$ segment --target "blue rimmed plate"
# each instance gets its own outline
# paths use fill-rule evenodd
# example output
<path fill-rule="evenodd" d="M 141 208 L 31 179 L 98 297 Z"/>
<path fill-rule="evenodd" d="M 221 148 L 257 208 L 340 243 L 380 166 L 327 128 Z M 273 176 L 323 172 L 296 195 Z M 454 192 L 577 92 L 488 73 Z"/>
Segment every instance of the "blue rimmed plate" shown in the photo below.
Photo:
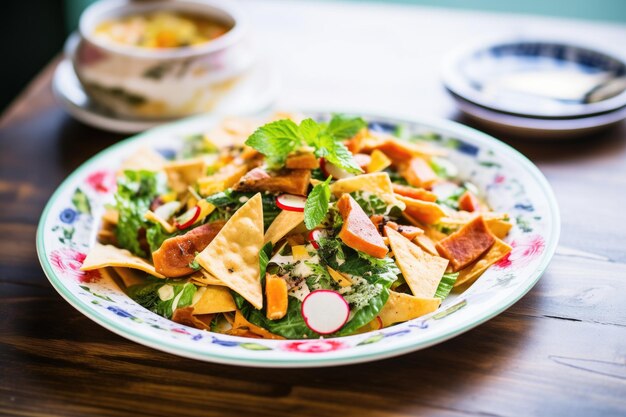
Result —
<path fill-rule="evenodd" d="M 424 134 L 450 151 L 449 157 L 459 168 L 460 176 L 477 184 L 494 210 L 509 213 L 515 224 L 507 240 L 513 249 L 510 255 L 491 268 L 466 292 L 449 297 L 437 311 L 424 317 L 375 332 L 340 338 L 283 341 L 251 339 L 206 332 L 174 323 L 143 308 L 126 296 L 115 283 L 97 272 L 79 271 L 86 253 L 94 243 L 104 205 L 111 201 L 115 183 L 115 171 L 121 160 L 139 148 L 149 146 L 160 152 L 171 154 L 186 135 L 206 130 L 217 122 L 211 117 L 196 117 L 154 129 L 114 145 L 87 161 L 66 179 L 52 196 L 43 213 L 38 227 L 37 250 L 41 264 L 52 285 L 66 300 L 83 314 L 104 327 L 135 342 L 174 354 L 200 360 L 239 365 L 266 367 L 304 367 L 327 366 L 364 362 L 390 357 L 431 346 L 463 333 L 504 311 L 532 288 L 546 268 L 556 248 L 560 227 L 558 208 L 550 186 L 537 168 L 518 152 L 489 136 L 453 122 L 417 119 L 399 120 L 392 117 L 366 116 L 371 129 L 392 131 L 403 137 Z M 325 117 L 330 113 L 309 113 L 314 117 Z"/>
<path fill-rule="evenodd" d="M 564 41 L 528 39 L 513 39 L 472 44 L 449 54 L 443 68 L 443 83 L 461 111 L 491 127 L 507 132 L 534 136 L 560 138 L 584 134 L 612 125 L 626 118 L 626 59 L 616 54 Z"/>

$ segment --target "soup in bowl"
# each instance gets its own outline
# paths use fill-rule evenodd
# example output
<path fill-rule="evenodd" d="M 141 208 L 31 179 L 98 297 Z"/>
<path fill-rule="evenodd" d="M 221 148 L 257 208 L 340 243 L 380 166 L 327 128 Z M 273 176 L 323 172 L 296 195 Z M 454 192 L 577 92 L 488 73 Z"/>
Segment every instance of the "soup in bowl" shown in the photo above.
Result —
<path fill-rule="evenodd" d="M 78 39 L 68 41 L 66 51 L 70 55 L 77 75 L 87 94 L 97 103 L 118 116 L 137 119 L 162 119 L 182 117 L 212 110 L 253 63 L 253 49 L 246 35 L 245 19 L 232 2 L 216 0 L 166 0 L 146 2 L 136 2 L 125 0 L 112 0 L 95 3 L 84 12 L 80 19 Z"/>
<path fill-rule="evenodd" d="M 103 21 L 95 28 L 94 35 L 117 44 L 151 49 L 192 47 L 209 42 L 225 34 L 231 28 L 223 22 L 200 16 L 188 15 L 165 11 L 142 14 L 130 15 Z"/>

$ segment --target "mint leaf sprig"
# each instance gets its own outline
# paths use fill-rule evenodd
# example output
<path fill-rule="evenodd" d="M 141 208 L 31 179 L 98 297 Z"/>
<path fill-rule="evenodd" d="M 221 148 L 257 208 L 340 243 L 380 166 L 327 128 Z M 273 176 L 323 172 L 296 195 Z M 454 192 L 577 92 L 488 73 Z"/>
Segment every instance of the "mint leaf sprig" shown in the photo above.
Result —
<path fill-rule="evenodd" d="M 314 186 L 306 201 L 304 209 L 304 222 L 308 230 L 311 230 L 321 223 L 325 217 L 329 209 L 329 204 L 331 191 L 329 186 L 332 176 L 330 176 L 324 181 Z"/>
<path fill-rule="evenodd" d="M 361 118 L 352 118 L 341 115 L 334 115 L 329 123 L 319 123 L 309 118 L 302 121 L 299 125 L 288 119 L 279 120 L 267 124 L 259 128 L 244 142 L 264 155 L 270 169 L 278 169 L 283 166 L 289 154 L 306 146 L 313 147 L 315 156 L 319 158 L 323 157 L 336 166 L 348 172 L 357 174 L 362 172 L 349 150 L 345 146 L 342 141 L 352 137 L 361 129 L 366 127 L 366 122 Z"/>

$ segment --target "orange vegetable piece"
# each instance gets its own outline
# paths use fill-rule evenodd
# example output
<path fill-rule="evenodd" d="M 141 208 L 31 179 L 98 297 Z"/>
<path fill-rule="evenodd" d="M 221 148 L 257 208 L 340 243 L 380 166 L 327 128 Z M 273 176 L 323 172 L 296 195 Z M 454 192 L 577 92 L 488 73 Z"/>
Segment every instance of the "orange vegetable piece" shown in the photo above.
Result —
<path fill-rule="evenodd" d="M 439 178 L 430 166 L 426 160 L 420 157 L 414 157 L 409 162 L 408 166 L 404 169 L 403 174 L 409 184 L 413 186 L 429 189 L 437 182 Z"/>
<path fill-rule="evenodd" d="M 386 236 L 384 229 L 385 226 L 392 228 L 400 233 L 409 240 L 413 240 L 417 236 L 424 233 L 422 229 L 418 227 L 414 226 L 406 225 L 400 225 L 395 222 L 384 219 L 384 216 L 380 215 L 374 215 L 370 217 L 370 219 L 380 233 L 382 231 L 383 235 Z"/>
<path fill-rule="evenodd" d="M 359 153 L 364 146 L 364 142 L 366 141 L 367 135 L 367 129 L 362 129 L 353 137 L 349 140 L 345 142 L 346 147 L 350 150 L 351 153 L 355 154 Z"/>
<path fill-rule="evenodd" d="M 411 143 L 406 141 L 398 140 L 389 136 L 384 142 L 376 147 L 391 159 L 398 162 L 407 160 L 415 156 L 420 153 L 418 147 Z"/>
<path fill-rule="evenodd" d="M 190 307 L 179 308 L 175 310 L 172 316 L 172 321 L 181 324 L 196 328 L 202 330 L 210 330 L 210 326 L 211 322 L 215 316 L 214 314 L 193 315 L 193 307 L 189 306 Z"/>
<path fill-rule="evenodd" d="M 470 212 L 477 211 L 480 209 L 480 204 L 478 198 L 474 194 L 469 191 L 465 191 L 461 196 L 458 201 L 459 209 Z"/>
<path fill-rule="evenodd" d="M 434 202 L 423 201 L 399 195 L 397 199 L 405 203 L 406 207 L 404 214 L 420 222 L 427 224 L 433 224 L 446 215 L 445 211 L 436 203 Z"/>
<path fill-rule="evenodd" d="M 493 245 L 496 239 L 489 230 L 482 216 L 477 216 L 456 232 L 443 239 L 436 244 L 437 249 L 441 256 L 448 259 L 454 271 L 458 271 L 474 261 L 478 258 Z"/>
<path fill-rule="evenodd" d="M 341 230 L 338 236 L 346 245 L 356 250 L 361 251 L 377 258 L 384 258 L 388 251 L 388 249 L 375 226 L 355 200 L 348 194 L 343 194 L 337 204 L 339 210 L 344 222 Z"/>
<path fill-rule="evenodd" d="M 434 202 L 437 200 L 437 196 L 433 193 L 429 191 L 422 188 L 417 188 L 409 186 L 392 183 L 393 193 L 419 200 L 430 202 Z"/>
<path fill-rule="evenodd" d="M 266 276 L 265 288 L 266 296 L 266 315 L 269 320 L 277 320 L 283 318 L 287 312 L 288 302 L 288 290 L 286 281 L 279 276 L 268 274 Z"/>
<path fill-rule="evenodd" d="M 300 154 L 292 155 L 287 157 L 285 164 L 286 168 L 291 169 L 314 169 L 319 167 L 319 161 L 314 154 L 310 153 L 302 153 Z"/>

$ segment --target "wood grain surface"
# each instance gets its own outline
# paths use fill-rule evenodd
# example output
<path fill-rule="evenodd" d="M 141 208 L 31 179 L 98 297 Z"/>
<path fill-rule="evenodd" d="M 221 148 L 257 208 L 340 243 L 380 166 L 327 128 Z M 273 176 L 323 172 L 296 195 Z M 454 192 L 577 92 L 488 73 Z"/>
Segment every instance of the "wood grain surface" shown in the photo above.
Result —
<path fill-rule="evenodd" d="M 562 235 L 556 256 L 538 284 L 520 301 L 495 319 L 448 342 L 405 356 L 367 364 L 322 369 L 276 370 L 233 367 L 199 362 L 156 351 L 116 336 L 78 313 L 51 288 L 38 263 L 35 248 L 35 229 L 46 200 L 65 177 L 89 157 L 123 137 L 91 128 L 72 120 L 51 97 L 52 62 L 3 115 L 0 128 L 0 415 L 39 416 L 118 416 L 149 415 L 246 416 L 624 416 L 626 410 L 626 125 L 577 141 L 546 142 L 500 137 L 524 153 L 540 167 L 554 188 L 562 213 Z M 625 27 L 537 18 L 440 11 L 415 7 L 272 1 L 244 3 L 266 52 L 280 70 L 283 89 L 279 102 L 281 107 L 329 108 L 453 118 L 465 123 L 439 85 L 438 72 L 443 52 L 474 35 L 522 28 L 567 36 L 585 34 L 586 41 L 626 39 Z"/>

